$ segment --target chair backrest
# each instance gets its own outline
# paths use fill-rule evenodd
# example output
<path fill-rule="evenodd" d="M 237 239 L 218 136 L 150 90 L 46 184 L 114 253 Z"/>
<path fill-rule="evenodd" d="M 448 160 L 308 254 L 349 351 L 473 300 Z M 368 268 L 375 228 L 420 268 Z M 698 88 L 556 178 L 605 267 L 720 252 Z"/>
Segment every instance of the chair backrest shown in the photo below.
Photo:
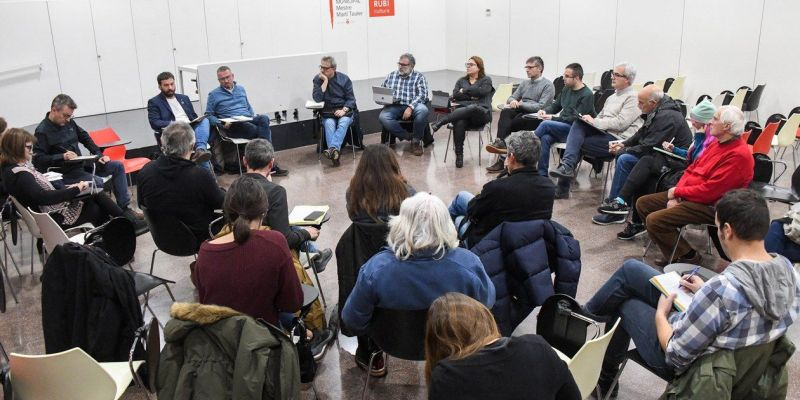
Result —
<path fill-rule="evenodd" d="M 580 391 L 582 398 L 587 398 L 592 392 L 596 386 L 599 378 L 606 350 L 612 337 L 622 320 L 618 318 L 614 326 L 603 335 L 598 338 L 587 341 L 569 362 L 568 366 Z"/>
<path fill-rule="evenodd" d="M 709 95 L 705 94 L 699 96 L 695 104 L 696 105 L 700 103 L 704 100 L 708 100 L 713 102 L 713 98 Z"/>
<path fill-rule="evenodd" d="M 562 91 L 564 87 L 564 81 L 562 76 L 558 76 L 557 78 L 553 80 L 554 87 L 555 91 L 555 94 L 554 99 L 555 99 L 559 98 Z"/>
<path fill-rule="evenodd" d="M 688 109 L 686 105 L 682 100 L 678 99 L 674 99 L 675 103 L 677 103 L 679 106 L 681 110 L 683 117 L 686 118 L 688 114 Z"/>
<path fill-rule="evenodd" d="M 368 328 L 369 335 L 380 348 L 388 354 L 394 357 L 407 360 L 421 361 L 425 359 L 424 350 L 424 339 L 428 310 L 398 310 L 376 307 L 371 321 Z"/>
<path fill-rule="evenodd" d="M 28 208 L 29 211 L 36 223 L 41 233 L 45 248 L 48 254 L 52 254 L 54 248 L 58 245 L 71 242 L 69 238 L 64 231 L 53 219 L 49 214 L 36 212 Z"/>
<path fill-rule="evenodd" d="M 601 76 L 600 86 L 601 90 L 613 89 L 613 87 L 611 86 L 613 70 L 608 70 L 603 72 Z"/>
<path fill-rule="evenodd" d="M 509 83 L 499 84 L 492 98 L 492 110 L 497 109 L 498 105 L 505 104 L 508 97 L 510 97 L 513 92 L 513 85 Z"/>
<path fill-rule="evenodd" d="M 30 234 L 35 238 L 42 238 L 42 235 L 38 225 L 31 214 L 31 212 L 25 207 L 15 198 L 13 196 L 9 196 L 11 199 L 17 211 L 21 217 L 23 221 L 27 227 Z"/>
<path fill-rule="evenodd" d="M 730 103 L 734 95 L 732 91 L 727 90 L 723 90 L 725 91 L 720 92 L 720 94 L 716 96 L 712 102 L 715 106 L 717 108 Z"/>
<path fill-rule="evenodd" d="M 609 97 L 615 93 L 614 89 L 609 89 L 605 90 L 602 90 L 598 93 L 600 93 L 599 97 L 596 97 L 595 106 L 595 110 L 598 112 L 603 108 L 606 101 Z"/>
<path fill-rule="evenodd" d="M 684 89 L 686 77 L 684 76 L 679 76 L 673 79 L 675 80 L 670 84 L 667 94 L 672 98 L 675 99 L 682 99 L 684 95 Z M 710 98 L 710 96 L 706 96 Z"/>
<path fill-rule="evenodd" d="M 796 139 L 797 135 L 798 128 L 800 128 L 800 113 L 796 114 L 793 114 L 783 125 L 779 130 L 777 134 L 778 137 L 777 142 L 778 147 L 788 147 L 793 145 Z"/>
<path fill-rule="evenodd" d="M 780 124 L 779 122 L 769 122 L 766 126 L 753 144 L 753 153 L 758 153 L 768 155 L 771 147 L 772 140 L 776 133 Z"/>
<path fill-rule="evenodd" d="M 182 257 L 194 255 L 198 252 L 200 244 L 190 229 L 173 214 L 155 211 L 147 208 L 142 208 L 143 213 L 150 230 L 154 242 L 159 250 L 171 255 Z"/>
<path fill-rule="evenodd" d="M 765 88 L 766 84 L 760 84 L 762 85 L 757 85 L 755 89 L 753 89 L 749 97 L 747 98 L 742 107 L 742 111 L 747 112 L 754 111 L 758 109 L 763 92 L 764 88 Z"/>
<path fill-rule="evenodd" d="M 668 92 L 670 89 L 675 79 L 676 78 L 668 77 L 670 78 L 666 78 L 665 81 L 663 88 L 662 88 L 664 92 L 668 94 Z"/>
<path fill-rule="evenodd" d="M 663 90 L 666 82 L 666 79 L 659 79 L 654 82 L 654 85 L 658 88 Z"/>
<path fill-rule="evenodd" d="M 92 358 L 78 347 L 63 352 L 44 355 L 22 355 L 14 353 L 10 354 L 11 379 L 13 390 L 17 397 L 27 400 L 64 399 L 105 400 L 116 399 L 118 391 L 117 384 L 111 376 Z"/>
<path fill-rule="evenodd" d="M 572 297 L 562 294 L 554 294 L 546 299 L 541 307 L 537 318 L 536 333 L 544 338 L 550 345 L 569 357 L 573 357 L 586 342 L 588 322 L 577 318 L 572 314 L 580 311 L 580 305 Z"/>
<path fill-rule="evenodd" d="M 100 130 L 90 132 L 89 134 L 94 143 L 101 147 L 104 144 L 119 141 L 120 137 L 116 133 L 111 127 L 107 127 Z M 126 147 L 123 145 L 106 148 L 102 153 L 113 160 L 125 160 Z"/>
<path fill-rule="evenodd" d="M 747 95 L 751 91 L 749 87 L 742 87 L 737 90 L 729 104 L 736 107 L 741 109 Z"/>

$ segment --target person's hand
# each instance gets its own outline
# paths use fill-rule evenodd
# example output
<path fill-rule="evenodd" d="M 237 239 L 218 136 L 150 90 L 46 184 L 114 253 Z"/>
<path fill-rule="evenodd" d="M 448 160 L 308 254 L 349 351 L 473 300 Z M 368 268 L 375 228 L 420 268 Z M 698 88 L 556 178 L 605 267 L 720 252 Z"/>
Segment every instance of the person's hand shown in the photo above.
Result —
<path fill-rule="evenodd" d="M 335 115 L 338 119 L 339 118 L 345 115 L 346 113 L 343 109 L 339 109 L 334 112 L 334 117 Z"/>
<path fill-rule="evenodd" d="M 669 142 L 665 141 L 662 143 L 662 147 L 667 151 L 672 152 L 674 148 L 674 144 L 673 144 Z"/>
<path fill-rule="evenodd" d="M 77 157 L 77 155 L 75 152 L 71 151 L 68 151 L 64 153 L 63 152 L 63 156 L 64 160 L 71 160 Z"/>
<path fill-rule="evenodd" d="M 672 199 L 668 200 L 666 207 L 668 209 L 676 206 L 680 204 L 679 203 L 677 199 Z"/>
<path fill-rule="evenodd" d="M 587 114 L 582 116 L 582 120 L 586 122 L 591 125 L 594 125 L 594 118 L 590 115 Z"/>
<path fill-rule="evenodd" d="M 518 108 L 520 103 L 516 100 L 513 100 L 507 104 L 511 108 Z"/>
<path fill-rule="evenodd" d="M 666 317 L 669 315 L 672 310 L 673 304 L 676 297 L 675 293 L 668 296 L 661 295 L 657 306 L 656 313 L 657 315 L 660 314 Z"/>
<path fill-rule="evenodd" d="M 321 74 L 320 72 L 319 77 L 323 82 L 324 84 L 328 79 L 328 77 L 322 73 Z"/>
<path fill-rule="evenodd" d="M 691 277 L 687 274 L 682 277 L 680 281 L 680 285 L 692 293 L 696 293 L 703 284 L 704 280 L 700 277 L 696 275 L 691 276 Z"/>
<path fill-rule="evenodd" d="M 230 122 L 225 122 L 224 121 L 223 126 L 225 129 L 230 129 L 230 128 L 232 125 L 232 123 Z"/>
<path fill-rule="evenodd" d="M 319 229 L 312 227 L 307 227 L 303 228 L 310 234 L 310 240 L 315 240 L 318 238 L 319 234 Z"/>
<path fill-rule="evenodd" d="M 537 116 L 539 116 L 542 120 L 547 115 L 545 111 L 544 110 L 540 110 L 537 112 Z"/>
<path fill-rule="evenodd" d="M 674 199 L 675 197 L 674 193 L 675 189 L 675 187 L 671 187 L 673 188 L 668 189 L 667 194 L 668 199 Z"/>
<path fill-rule="evenodd" d="M 539 112 L 543 113 L 539 117 L 543 120 L 551 120 L 553 117 L 553 115 L 546 114 L 541 111 Z"/>
<path fill-rule="evenodd" d="M 90 182 L 88 181 L 81 181 L 71 185 L 66 186 L 69 188 L 76 187 L 81 191 L 83 191 L 87 188 L 88 188 Z"/>
<path fill-rule="evenodd" d="M 103 156 L 98 159 L 98 161 L 99 163 L 104 164 L 111 160 L 109 156 Z"/>
<path fill-rule="evenodd" d="M 406 108 L 402 116 L 403 121 L 404 120 L 408 120 L 410 119 L 412 115 L 413 110 L 410 106 Z"/>
<path fill-rule="evenodd" d="M 625 146 L 623 142 L 617 142 L 613 143 L 609 143 L 609 153 L 616 155 L 621 152 L 624 148 Z"/>

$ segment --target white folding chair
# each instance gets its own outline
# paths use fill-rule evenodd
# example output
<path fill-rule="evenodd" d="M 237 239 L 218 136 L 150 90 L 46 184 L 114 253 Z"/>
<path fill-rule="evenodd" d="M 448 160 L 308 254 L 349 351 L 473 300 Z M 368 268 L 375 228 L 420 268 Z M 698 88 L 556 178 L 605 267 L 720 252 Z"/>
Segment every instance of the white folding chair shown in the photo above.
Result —
<path fill-rule="evenodd" d="M 44 244 L 46 255 L 51 254 L 54 248 L 58 245 L 71 242 L 83 244 L 85 239 L 85 233 L 81 233 L 71 237 L 67 235 L 66 231 L 83 230 L 89 230 L 95 227 L 90 224 L 84 224 L 64 230 L 58 225 L 48 213 L 40 213 L 28 208 L 29 211 L 36 223 L 41 233 Z"/>
<path fill-rule="evenodd" d="M 581 398 L 587 399 L 597 385 L 600 374 L 605 353 L 611 339 L 619 324 L 622 319 L 618 319 L 612 328 L 603 335 L 597 338 L 587 341 L 577 352 L 574 357 L 570 358 L 555 348 L 553 348 L 559 357 L 566 362 L 581 393 Z"/>

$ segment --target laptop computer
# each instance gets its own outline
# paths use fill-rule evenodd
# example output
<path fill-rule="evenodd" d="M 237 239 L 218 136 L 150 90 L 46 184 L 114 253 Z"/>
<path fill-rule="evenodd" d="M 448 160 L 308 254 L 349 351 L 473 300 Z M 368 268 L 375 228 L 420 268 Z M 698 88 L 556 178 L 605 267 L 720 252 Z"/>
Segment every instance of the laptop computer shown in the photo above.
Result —
<path fill-rule="evenodd" d="M 372 86 L 373 94 L 373 99 L 375 103 L 383 105 L 389 105 L 394 104 L 393 89 L 384 87 L 376 86 Z"/>
<path fill-rule="evenodd" d="M 432 95 L 431 104 L 432 108 L 450 108 L 450 97 L 449 93 L 443 91 L 433 90 Z"/>

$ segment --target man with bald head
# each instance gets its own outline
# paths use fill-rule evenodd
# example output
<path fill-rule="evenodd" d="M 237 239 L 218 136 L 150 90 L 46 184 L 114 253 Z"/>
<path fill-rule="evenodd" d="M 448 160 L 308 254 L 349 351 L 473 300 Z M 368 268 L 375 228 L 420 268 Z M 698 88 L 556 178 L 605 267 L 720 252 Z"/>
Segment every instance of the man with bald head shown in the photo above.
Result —
<path fill-rule="evenodd" d="M 671 142 L 677 147 L 688 148 L 692 140 L 692 135 L 679 104 L 654 85 L 649 85 L 640 90 L 637 97 L 639 108 L 645 116 L 644 124 L 634 135 L 623 141 L 615 141 L 609 142 L 609 152 L 617 156 L 615 170 L 609 195 L 604 203 L 616 199 L 630 172 L 641 157 L 654 152 L 653 147 L 660 146 L 663 141 Z M 617 223 L 624 223 L 626 216 L 613 214 L 601 214 L 592 218 L 593 223 L 600 225 L 605 225 Z"/>

